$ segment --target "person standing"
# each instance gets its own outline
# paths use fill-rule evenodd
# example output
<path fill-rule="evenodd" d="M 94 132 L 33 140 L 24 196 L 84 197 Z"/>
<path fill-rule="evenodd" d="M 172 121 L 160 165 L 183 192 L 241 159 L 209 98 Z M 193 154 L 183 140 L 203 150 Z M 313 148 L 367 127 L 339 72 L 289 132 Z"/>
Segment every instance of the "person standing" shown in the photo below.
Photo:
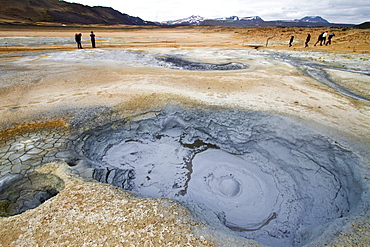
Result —
<path fill-rule="evenodd" d="M 323 35 L 325 32 L 322 32 L 318 37 L 318 39 L 316 43 L 313 45 L 316 46 L 316 44 L 320 42 L 320 45 L 322 45 Z"/>
<path fill-rule="evenodd" d="M 291 47 L 294 40 L 294 35 L 291 35 L 291 37 L 289 43 L 289 47 Z"/>
<path fill-rule="evenodd" d="M 331 44 L 331 39 L 336 35 L 333 33 L 329 35 L 328 38 L 328 42 L 327 40 L 326 45 L 330 44 L 329 45 Z"/>
<path fill-rule="evenodd" d="M 90 36 L 91 38 L 92 48 L 96 48 L 95 43 L 95 35 L 92 30 Z"/>
<path fill-rule="evenodd" d="M 309 32 L 308 34 L 305 41 L 305 47 L 306 49 L 309 45 L 308 44 L 311 38 L 311 36 Z"/>
<path fill-rule="evenodd" d="M 75 40 L 77 44 L 78 49 L 83 49 L 82 46 L 81 42 L 82 36 L 82 34 L 81 33 L 77 34 L 76 32 L 75 36 Z"/>
<path fill-rule="evenodd" d="M 322 36 L 322 41 L 322 42 L 321 42 L 320 41 L 320 46 L 322 46 L 322 43 L 323 42 L 325 46 L 326 40 L 326 38 L 328 34 L 327 31 L 325 31 Z"/>

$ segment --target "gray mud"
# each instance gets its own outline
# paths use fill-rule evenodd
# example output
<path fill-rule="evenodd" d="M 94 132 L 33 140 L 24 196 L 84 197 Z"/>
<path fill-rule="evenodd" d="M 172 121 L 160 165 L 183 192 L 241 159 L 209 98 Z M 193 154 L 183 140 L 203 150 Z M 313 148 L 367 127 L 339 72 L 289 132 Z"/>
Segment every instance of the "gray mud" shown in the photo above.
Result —
<path fill-rule="evenodd" d="M 115 122 L 86 132 L 74 139 L 75 155 L 89 164 L 94 170 L 95 179 L 132 191 L 147 197 L 166 197 L 180 201 L 204 218 L 207 210 L 213 212 L 225 226 L 243 236 L 273 246 L 302 245 L 312 229 L 337 219 L 350 216 L 366 209 L 368 202 L 364 201 L 363 194 L 366 189 L 362 181 L 361 168 L 365 166 L 360 157 L 334 140 L 285 117 L 255 112 L 229 111 L 187 111 L 179 109 L 167 109 L 140 120 L 129 122 Z"/>
<path fill-rule="evenodd" d="M 282 53 L 272 53 L 267 56 L 287 62 L 292 65 L 301 70 L 302 72 L 316 80 L 330 87 L 340 93 L 346 96 L 356 100 L 370 101 L 369 98 L 354 92 L 339 83 L 334 81 L 326 72 L 325 69 L 330 69 L 348 72 L 360 74 L 370 76 L 370 70 L 363 67 L 353 67 L 349 66 L 344 68 L 342 64 L 340 67 L 333 65 L 327 65 L 322 63 L 314 62 L 310 60 L 287 55 Z"/>
<path fill-rule="evenodd" d="M 250 66 L 245 64 L 239 63 L 231 62 L 219 64 L 205 63 L 190 61 L 179 56 L 170 56 L 166 55 L 168 56 L 158 56 L 157 59 L 168 64 L 167 67 L 174 69 L 196 70 L 199 71 L 221 70 L 236 70 L 245 69 L 249 67 Z"/>
<path fill-rule="evenodd" d="M 23 213 L 27 210 L 35 208 L 49 199 L 53 197 L 58 194 L 60 190 L 64 189 L 64 182 L 58 177 L 54 175 L 48 174 L 40 174 L 35 172 L 23 176 L 19 175 L 15 176 L 4 184 L 2 183 L 0 186 L 0 216 L 11 216 Z"/>
<path fill-rule="evenodd" d="M 10 202 L 8 190 L 13 188 L 13 181 L 24 181 L 37 166 L 56 160 L 64 160 L 82 175 L 134 192 L 145 197 L 165 197 L 179 201 L 196 213 L 202 219 L 212 225 L 222 224 L 242 236 L 273 246 L 302 246 L 306 240 L 312 238 L 310 232 L 319 227 L 339 219 L 355 216 L 368 211 L 367 184 L 362 178 L 367 176 L 364 171 L 365 163 L 359 155 L 349 148 L 342 145 L 335 140 L 286 117 L 266 113 L 235 110 L 187 110 L 175 107 L 169 107 L 163 110 L 149 113 L 137 120 L 103 120 L 87 123 L 87 119 L 75 117 L 74 134 L 41 131 L 25 134 L 9 139 L 0 151 L 1 165 L 0 197 Z M 58 190 L 49 186 L 42 189 L 36 189 L 11 203 L 13 209 L 7 211 L 7 215 L 17 214 L 34 207 L 56 194 Z M 17 202 L 28 201 L 29 207 Z M 95 126 L 86 131 L 86 126 Z M 25 190 L 22 186 L 15 191 Z"/>

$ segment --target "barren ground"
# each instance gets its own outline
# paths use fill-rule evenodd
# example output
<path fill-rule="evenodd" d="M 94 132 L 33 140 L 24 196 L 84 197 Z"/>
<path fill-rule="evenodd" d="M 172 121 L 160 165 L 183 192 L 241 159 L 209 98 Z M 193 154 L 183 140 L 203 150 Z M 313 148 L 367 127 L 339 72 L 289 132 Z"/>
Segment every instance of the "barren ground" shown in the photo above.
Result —
<path fill-rule="evenodd" d="M 19 73 L 12 73 L 11 78 L 6 75 L 3 82 L 7 85 L 0 90 L 2 100 L 0 108 L 4 128 L 23 122 L 22 118 L 26 117 L 30 121 L 29 116 L 37 112 L 49 110 L 68 103 L 71 107 L 128 104 L 124 108 L 143 108 L 142 101 L 164 101 L 171 100 L 179 101 L 198 100 L 217 105 L 238 105 L 243 108 L 288 114 L 311 121 L 318 118 L 327 126 L 334 125 L 348 134 L 362 136 L 369 131 L 368 124 L 368 103 L 339 96 L 333 90 L 290 69 L 282 69 L 278 66 L 266 70 L 256 65 L 254 70 L 246 77 L 240 73 L 209 72 L 201 74 L 187 71 L 166 71 L 149 68 L 145 70 L 134 68 L 121 70 L 104 66 L 92 67 L 79 63 L 72 66 L 61 66 L 60 71 L 49 69 L 46 63 L 41 71 L 28 65 L 19 66 Z M 22 55 L 21 52 L 36 51 L 75 50 L 74 33 L 83 32 L 83 46 L 87 49 L 91 48 L 89 37 L 90 29 L 95 31 L 98 48 L 116 48 L 153 53 L 199 50 L 204 49 L 229 49 L 242 52 L 252 50 L 257 46 L 260 51 L 265 49 L 320 52 L 315 59 L 322 62 L 338 54 L 358 54 L 366 60 L 370 49 L 369 38 L 370 30 L 341 29 L 331 30 L 327 28 L 269 28 L 247 29 L 205 27 L 199 28 L 162 28 L 137 29 L 126 27 L 112 29 L 95 27 L 58 27 L 54 28 L 40 27 L 33 29 L 21 27 L 17 28 L 1 27 L 0 37 L 16 37 L 16 44 L 7 44 L 0 46 L 0 51 L 3 55 L 3 68 L 7 70 L 6 61 L 10 62 Z M 352 80 L 345 75 L 338 72 L 336 76 L 342 76 L 341 81 L 347 86 L 368 97 L 368 80 L 360 76 Z M 21 37 L 45 39 L 49 37 L 68 38 L 68 41 L 57 45 L 39 43 L 35 44 L 24 44 Z M 318 35 L 325 30 L 336 33 L 331 46 L 313 46 Z M 312 35 L 309 48 L 303 48 L 303 42 L 308 32 Z M 294 46 L 289 48 L 288 44 L 291 33 L 295 35 Z M 265 42 L 270 37 L 267 48 Z"/>
<path fill-rule="evenodd" d="M 370 31 L 357 29 L 301 28 L 268 28 L 248 29 L 207 27 L 181 28 L 79 27 L 26 27 L 0 26 L 0 38 L 15 38 L 16 43 L 0 44 L 0 68 L 2 72 L 0 84 L 0 128 L 2 141 L 18 134 L 39 128 L 70 128 L 70 115 L 64 113 L 77 108 L 81 113 L 84 109 L 103 106 L 113 108 L 125 117 L 160 108 L 170 104 L 179 104 L 188 107 L 199 106 L 243 109 L 273 113 L 289 116 L 344 140 L 345 144 L 358 146 L 357 153 L 362 153 L 364 160 L 370 161 L 370 102 L 352 99 L 305 75 L 292 66 L 269 61 L 266 67 L 263 60 L 252 60 L 250 71 L 214 71 L 200 72 L 181 70 L 108 64 L 80 63 L 62 63 L 46 60 L 43 52 L 64 51 L 78 56 L 92 51 L 89 39 L 90 30 L 96 34 L 98 49 L 113 50 L 122 49 L 150 54 L 172 52 L 201 55 L 213 63 L 218 62 L 205 55 L 228 50 L 228 54 L 258 50 L 313 52 L 318 54 L 314 60 L 323 62 L 334 56 L 355 56 L 368 61 L 370 49 Z M 67 189 L 50 202 L 37 209 L 28 211 L 24 214 L 0 220 L 1 229 L 0 236 L 5 242 L 4 246 L 26 246 L 30 238 L 34 243 L 43 244 L 36 239 L 44 230 L 34 220 L 39 211 L 46 215 L 45 224 L 56 229 L 56 233 L 49 233 L 52 238 L 41 240 L 45 243 L 51 239 L 56 243 L 68 245 L 75 234 L 63 235 L 63 239 L 57 237 L 57 231 L 64 231 L 56 221 L 62 221 L 63 209 L 57 207 L 59 199 L 64 208 L 70 203 L 79 204 L 68 199 L 71 195 L 82 200 L 84 207 L 75 204 L 76 215 L 103 202 L 106 198 L 94 198 L 93 205 L 88 205 L 88 200 L 73 189 L 73 182 L 88 196 L 95 197 L 86 189 L 89 185 L 81 181 L 73 180 Z M 369 98 L 370 82 L 367 75 L 353 76 L 344 72 L 327 72 L 346 87 Z M 338 232 L 332 245 L 354 243 L 369 243 L 368 235 L 369 231 L 361 221 L 357 224 L 353 223 L 350 233 Z M 212 245 L 212 241 L 201 236 L 193 237 L 188 228 L 186 234 L 172 235 L 180 245 L 182 239 L 188 237 L 187 243 Z M 50 37 L 57 37 L 69 40 L 58 45 L 37 43 L 32 45 L 21 42 L 24 37 L 40 40 Z M 322 30 L 337 34 L 329 46 L 313 46 Z M 76 32 L 82 32 L 84 51 L 77 50 L 73 37 Z M 156 239 L 152 237 L 140 243 L 149 246 L 163 243 L 163 234 Z M 117 239 L 108 240 L 99 234 L 94 241 L 100 243 L 116 244 Z M 178 234 L 187 225 L 187 221 L 170 229 Z M 308 32 L 312 35 L 310 47 L 304 48 L 304 42 Z M 89 237 L 93 238 L 95 229 L 93 224 L 86 230 Z M 294 47 L 287 47 L 291 34 L 295 35 Z M 147 207 L 149 202 L 137 200 L 131 203 L 138 205 L 143 202 Z M 140 224 L 144 224 L 148 218 L 140 218 Z M 80 243 L 84 243 L 83 235 L 78 235 Z M 101 224 L 111 224 L 101 217 Z M 132 200 L 131 196 L 118 194 L 122 197 Z M 38 228 L 34 236 L 28 232 Z M 35 54 L 31 61 L 27 60 L 30 54 Z M 180 211 L 184 215 L 188 215 L 188 211 Z M 129 234 L 137 225 L 124 234 Z M 364 223 L 369 218 L 364 215 Z M 129 222 L 136 223 L 134 217 Z M 97 190 L 106 190 L 98 186 Z"/>

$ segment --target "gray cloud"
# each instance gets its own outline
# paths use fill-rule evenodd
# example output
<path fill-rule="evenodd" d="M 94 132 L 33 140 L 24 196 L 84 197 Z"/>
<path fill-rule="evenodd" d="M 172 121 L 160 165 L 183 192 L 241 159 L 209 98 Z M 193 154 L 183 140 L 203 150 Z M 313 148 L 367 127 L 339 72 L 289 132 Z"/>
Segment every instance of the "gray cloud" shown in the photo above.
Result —
<path fill-rule="evenodd" d="M 178 19 L 188 17 L 191 15 L 198 15 L 207 18 L 225 17 L 235 15 L 242 17 L 251 16 L 259 16 L 265 20 L 286 20 L 299 19 L 305 16 L 320 16 L 329 21 L 335 23 L 349 23 L 358 24 L 366 21 L 370 21 L 370 5 L 368 0 L 304 0 L 277 0 L 273 1 L 269 0 L 250 1 L 242 0 L 189 0 L 185 1 L 181 0 L 141 0 L 135 1 L 123 0 L 109 0 L 103 2 L 104 6 L 112 7 L 118 11 L 150 21 L 161 21 Z M 67 0 L 70 2 L 76 2 L 92 6 L 103 5 L 101 0 Z"/>

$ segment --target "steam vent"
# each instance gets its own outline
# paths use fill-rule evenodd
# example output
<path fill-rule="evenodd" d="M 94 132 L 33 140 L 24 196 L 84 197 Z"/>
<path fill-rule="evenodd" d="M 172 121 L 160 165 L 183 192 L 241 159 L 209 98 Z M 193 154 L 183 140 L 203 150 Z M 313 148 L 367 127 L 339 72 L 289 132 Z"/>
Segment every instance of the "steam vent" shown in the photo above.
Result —
<path fill-rule="evenodd" d="M 369 244 L 370 101 L 370 66 L 367 54 L 331 54 L 312 52 L 192 47 L 184 48 L 162 46 L 152 47 L 144 46 L 140 48 L 116 48 L 73 50 L 51 50 L 0 54 L 1 103 L 0 170 L 0 246 L 299 246 L 365 246 Z M 180 35 L 176 30 L 163 30 L 162 36 L 169 40 Z M 197 34 L 190 30 L 178 42 L 190 42 Z M 33 43 L 42 42 L 35 37 Z"/>

